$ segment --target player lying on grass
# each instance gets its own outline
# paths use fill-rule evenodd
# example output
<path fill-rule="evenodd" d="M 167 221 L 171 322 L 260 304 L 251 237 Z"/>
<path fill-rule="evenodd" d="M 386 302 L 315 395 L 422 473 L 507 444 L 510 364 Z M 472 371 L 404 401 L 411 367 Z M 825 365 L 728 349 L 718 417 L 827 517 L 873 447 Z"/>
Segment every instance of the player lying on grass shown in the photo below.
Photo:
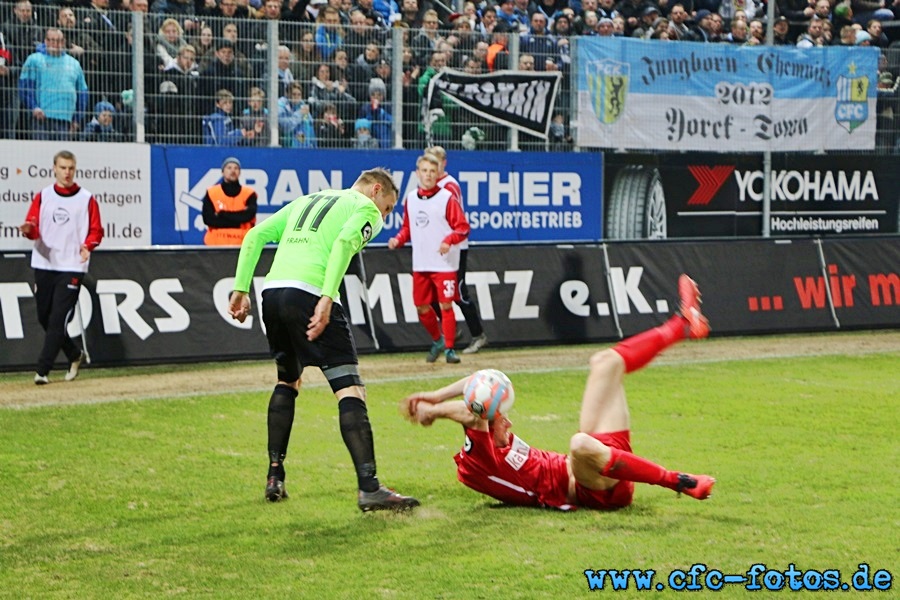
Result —
<path fill-rule="evenodd" d="M 700 313 L 700 293 L 694 281 L 684 274 L 679 279 L 680 312 L 661 325 L 622 341 L 612 348 L 596 352 L 590 359 L 590 371 L 585 388 L 578 432 L 571 439 L 568 455 L 533 448 L 511 432 L 512 424 L 505 414 L 497 414 L 489 421 L 472 414 L 463 400 L 447 401 L 463 395 L 468 377 L 437 390 L 412 394 L 401 402 L 401 412 L 414 423 L 429 426 L 437 419 L 448 419 L 463 424 L 466 444 L 455 457 L 458 479 L 466 486 L 508 504 L 571 510 L 577 507 L 610 510 L 628 506 L 632 501 L 635 482 L 659 485 L 701 500 L 709 498 L 715 478 L 668 470 L 631 452 L 629 412 L 623 382 L 625 374 L 642 368 L 666 348 L 685 338 L 705 338 L 709 332 L 708 320 Z"/>

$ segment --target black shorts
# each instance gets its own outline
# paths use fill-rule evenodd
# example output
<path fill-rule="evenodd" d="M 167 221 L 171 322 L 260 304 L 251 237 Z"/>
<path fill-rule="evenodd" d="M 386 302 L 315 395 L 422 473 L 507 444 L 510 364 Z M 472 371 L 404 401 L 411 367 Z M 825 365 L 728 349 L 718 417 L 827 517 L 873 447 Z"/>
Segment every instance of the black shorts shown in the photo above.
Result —
<path fill-rule="evenodd" d="M 275 288 L 262 291 L 262 313 L 271 355 L 275 359 L 279 380 L 289 382 L 298 381 L 305 366 L 315 366 L 325 370 L 344 365 L 357 365 L 358 361 L 355 343 L 341 305 L 336 303 L 332 305 L 330 321 L 321 335 L 311 343 L 307 338 L 307 329 L 320 297 L 308 292 L 293 288 Z"/>

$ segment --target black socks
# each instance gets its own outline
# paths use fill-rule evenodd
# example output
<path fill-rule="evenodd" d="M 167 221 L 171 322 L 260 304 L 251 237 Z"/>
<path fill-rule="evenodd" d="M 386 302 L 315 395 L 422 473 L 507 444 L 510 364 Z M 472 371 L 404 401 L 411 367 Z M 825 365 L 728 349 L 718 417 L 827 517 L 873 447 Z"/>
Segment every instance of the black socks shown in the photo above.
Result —
<path fill-rule="evenodd" d="M 371 427 L 368 419 L 367 408 L 363 400 L 356 397 L 345 397 L 339 401 L 339 418 L 341 435 L 350 454 L 357 474 L 359 489 L 369 493 L 379 490 L 379 482 L 376 476 L 376 467 L 374 453 L 374 445 Z"/>
<path fill-rule="evenodd" d="M 285 476 L 283 463 L 287 450 L 295 413 L 295 403 L 298 391 L 289 386 L 282 384 L 277 384 L 274 389 L 271 396 L 268 409 L 268 451 L 270 462 L 268 477 L 274 476 L 283 481 Z M 277 462 L 277 467 L 271 464 Z"/>
<path fill-rule="evenodd" d="M 376 475 L 376 466 L 374 454 L 374 442 L 365 402 L 358 397 L 345 397 L 338 402 L 341 436 L 351 456 L 357 476 L 359 489 L 368 492 L 378 491 L 380 485 Z M 276 477 L 284 482 L 285 474 L 283 463 L 287 450 L 295 414 L 295 403 L 298 392 L 291 387 L 283 384 L 277 384 L 273 390 L 268 407 L 268 453 L 270 462 L 268 477 Z"/>

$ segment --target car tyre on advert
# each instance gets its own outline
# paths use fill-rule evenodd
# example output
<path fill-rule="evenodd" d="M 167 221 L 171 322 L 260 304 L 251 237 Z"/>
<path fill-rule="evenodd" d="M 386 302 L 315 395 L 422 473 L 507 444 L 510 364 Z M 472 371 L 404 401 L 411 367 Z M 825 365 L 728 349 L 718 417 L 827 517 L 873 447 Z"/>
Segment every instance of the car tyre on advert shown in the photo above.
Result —
<path fill-rule="evenodd" d="M 667 235 L 667 220 L 665 194 L 658 168 L 640 165 L 628 165 L 619 170 L 615 177 L 611 192 L 608 197 L 606 228 L 606 238 L 613 240 L 654 239 L 665 239 Z"/>

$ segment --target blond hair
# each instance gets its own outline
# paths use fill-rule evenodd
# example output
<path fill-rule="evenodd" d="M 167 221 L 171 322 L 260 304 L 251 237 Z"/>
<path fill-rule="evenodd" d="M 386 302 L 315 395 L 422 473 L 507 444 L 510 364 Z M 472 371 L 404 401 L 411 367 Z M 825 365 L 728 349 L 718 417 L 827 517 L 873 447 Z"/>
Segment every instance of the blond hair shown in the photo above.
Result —
<path fill-rule="evenodd" d="M 158 34 L 163 35 L 164 33 L 164 29 L 169 25 L 175 25 L 176 29 L 178 32 L 179 36 L 183 36 L 184 30 L 181 24 L 176 19 L 172 18 L 166 18 L 160 26 L 158 30 Z"/>
<path fill-rule="evenodd" d="M 390 171 L 382 167 L 377 167 L 362 172 L 353 186 L 361 184 L 378 183 L 382 185 L 384 189 L 392 191 L 395 197 L 399 199 L 400 191 L 393 179 Z"/>
<path fill-rule="evenodd" d="M 433 155 L 441 161 L 447 161 L 447 153 L 445 149 L 441 146 L 436 145 L 425 149 L 425 153 Z"/>
<path fill-rule="evenodd" d="M 422 162 L 429 162 L 435 165 L 439 170 L 441 167 L 441 160 L 435 155 L 431 153 L 427 152 L 421 156 L 417 159 L 416 166 L 418 168 Z"/>

